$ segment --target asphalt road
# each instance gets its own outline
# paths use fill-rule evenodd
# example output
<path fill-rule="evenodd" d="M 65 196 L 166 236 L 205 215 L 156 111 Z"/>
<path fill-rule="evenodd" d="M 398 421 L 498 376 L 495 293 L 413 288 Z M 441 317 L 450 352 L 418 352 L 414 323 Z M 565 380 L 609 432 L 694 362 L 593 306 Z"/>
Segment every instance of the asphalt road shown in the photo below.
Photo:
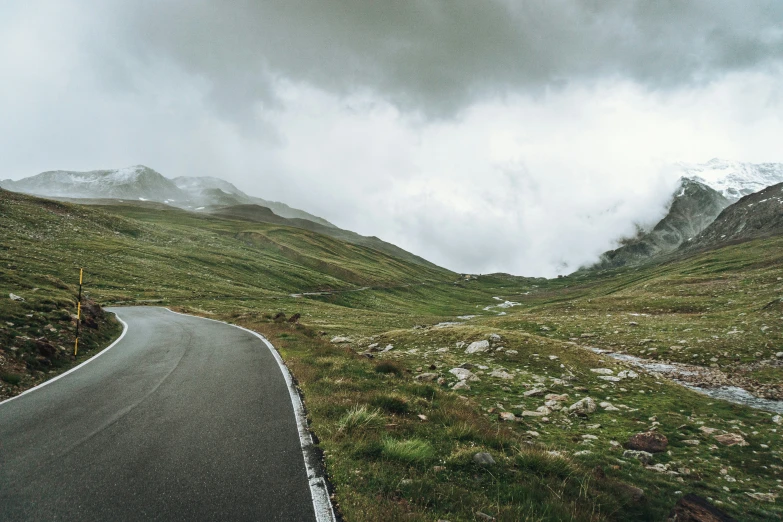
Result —
<path fill-rule="evenodd" d="M 287 382 L 273 354 L 259 338 L 246 331 L 225 324 L 173 313 L 162 308 L 133 307 L 113 309 L 129 325 L 125 336 L 114 347 L 61 379 L 0 405 L 0 520 L 317 520 L 297 422 Z"/>

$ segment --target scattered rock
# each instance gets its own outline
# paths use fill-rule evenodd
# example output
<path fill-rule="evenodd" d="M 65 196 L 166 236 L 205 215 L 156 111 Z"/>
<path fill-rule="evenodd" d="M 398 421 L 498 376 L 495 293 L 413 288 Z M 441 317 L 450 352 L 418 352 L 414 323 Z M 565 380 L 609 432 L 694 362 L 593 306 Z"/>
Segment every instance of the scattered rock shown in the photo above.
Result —
<path fill-rule="evenodd" d="M 699 440 L 691 439 L 689 440 L 683 440 L 682 443 L 686 445 L 695 446 L 701 445 Z"/>
<path fill-rule="evenodd" d="M 594 333 L 584 333 L 579 336 L 582 338 L 589 338 L 596 337 L 596 334 Z"/>
<path fill-rule="evenodd" d="M 669 514 L 668 518 L 668 522 L 737 522 L 736 520 L 717 508 L 705 499 L 694 494 L 687 494 L 677 502 Z"/>
<path fill-rule="evenodd" d="M 475 382 L 481 380 L 477 376 L 467 369 L 461 368 L 453 368 L 448 372 L 456 376 L 459 380 L 464 381 L 468 381 Z"/>
<path fill-rule="evenodd" d="M 509 380 L 513 379 L 514 377 L 513 375 L 503 370 L 495 370 L 488 375 L 492 377 Z"/>
<path fill-rule="evenodd" d="M 588 455 L 592 453 L 590 450 L 581 450 L 583 451 L 578 451 L 574 453 L 573 452 L 573 456 L 583 456 Z"/>
<path fill-rule="evenodd" d="M 506 354 L 511 355 L 517 355 L 519 351 L 511 349 L 510 350 L 506 350 Z"/>
<path fill-rule="evenodd" d="M 516 417 L 513 413 L 509 412 L 501 412 L 499 416 L 501 420 L 506 421 L 516 421 Z"/>
<path fill-rule="evenodd" d="M 477 511 L 475 514 L 479 519 L 487 521 L 493 521 L 497 520 L 496 518 L 480 511 Z"/>
<path fill-rule="evenodd" d="M 613 375 L 614 371 L 610 369 L 606 368 L 595 368 L 590 370 L 592 372 L 603 375 Z"/>
<path fill-rule="evenodd" d="M 706 435 L 710 435 L 719 430 L 715 428 L 711 428 L 706 426 L 702 426 L 698 429 Z"/>
<path fill-rule="evenodd" d="M 616 376 L 611 376 L 603 375 L 598 377 L 598 379 L 599 379 L 611 382 L 619 382 L 622 380 L 621 378 Z"/>
<path fill-rule="evenodd" d="M 533 397 L 545 395 L 546 389 L 540 388 L 534 388 L 532 389 L 527 391 L 523 393 L 524 398 L 525 397 Z"/>
<path fill-rule="evenodd" d="M 490 334 L 489 339 L 494 342 L 497 342 L 502 340 L 502 338 L 499 334 L 495 333 L 491 333 L 493 334 Z"/>
<path fill-rule="evenodd" d="M 523 416 L 542 417 L 546 415 L 546 413 L 535 411 L 523 411 L 521 415 Z"/>
<path fill-rule="evenodd" d="M 451 388 L 454 390 L 470 390 L 470 386 L 464 381 L 459 381 Z"/>
<path fill-rule="evenodd" d="M 473 455 L 473 462 L 481 466 L 490 466 L 496 463 L 493 458 L 489 453 L 484 452 L 480 452 Z"/>
<path fill-rule="evenodd" d="M 334 344 L 341 344 L 348 343 L 352 342 L 350 338 L 342 336 L 336 336 L 332 338 L 330 342 Z"/>
<path fill-rule="evenodd" d="M 548 394 L 545 396 L 545 400 L 550 401 L 557 401 L 561 402 L 569 400 L 568 399 L 568 394 Z"/>
<path fill-rule="evenodd" d="M 629 326 L 638 326 L 639 323 L 635 321 L 631 321 L 627 324 L 629 324 Z"/>
<path fill-rule="evenodd" d="M 619 408 L 615 407 L 615 406 L 608 402 L 605 401 L 600 403 L 600 407 L 607 411 L 619 411 Z"/>
<path fill-rule="evenodd" d="M 714 435 L 715 440 L 726 446 L 732 446 L 736 445 L 743 446 L 747 446 L 748 444 L 742 436 L 738 434 L 730 433 L 719 435 Z"/>
<path fill-rule="evenodd" d="M 783 358 L 783 351 L 779 352 L 777 352 L 776 355 L 777 358 Z"/>
<path fill-rule="evenodd" d="M 432 373 L 428 372 L 429 373 L 423 373 L 416 376 L 415 375 L 415 380 L 421 382 L 432 382 L 437 380 L 439 376 L 440 375 L 436 373 Z"/>
<path fill-rule="evenodd" d="M 653 458 L 653 454 L 649 452 L 640 450 L 625 450 L 623 453 L 623 458 L 633 458 L 638 460 L 644 464 L 649 464 Z"/>
<path fill-rule="evenodd" d="M 778 496 L 770 493 L 746 492 L 744 493 L 755 500 L 770 502 L 774 503 L 777 497 Z"/>
<path fill-rule="evenodd" d="M 597 407 L 595 402 L 591 397 L 586 397 L 569 406 L 569 412 L 575 413 L 579 415 L 584 415 L 592 413 L 596 410 Z"/>
<path fill-rule="evenodd" d="M 630 379 L 634 379 L 639 377 L 638 373 L 632 370 L 625 370 L 618 373 L 617 376 L 621 378 L 622 379 L 628 378 Z"/>
<path fill-rule="evenodd" d="M 777 416 L 773 416 L 771 420 L 776 424 L 781 425 L 779 424 L 783 424 L 783 417 L 780 415 L 775 415 Z"/>
<path fill-rule="evenodd" d="M 9 293 L 9 298 L 14 301 L 23 302 L 26 300 L 20 296 L 17 295 L 12 293 Z"/>
<path fill-rule="evenodd" d="M 668 444 L 668 440 L 666 436 L 657 432 L 644 432 L 633 435 L 628 442 L 627 447 L 632 450 L 638 450 L 653 453 L 663 452 L 666 451 Z"/>
<path fill-rule="evenodd" d="M 490 346 L 489 341 L 485 340 L 477 341 L 470 344 L 465 351 L 466 355 L 467 354 L 479 353 L 488 351 Z"/>

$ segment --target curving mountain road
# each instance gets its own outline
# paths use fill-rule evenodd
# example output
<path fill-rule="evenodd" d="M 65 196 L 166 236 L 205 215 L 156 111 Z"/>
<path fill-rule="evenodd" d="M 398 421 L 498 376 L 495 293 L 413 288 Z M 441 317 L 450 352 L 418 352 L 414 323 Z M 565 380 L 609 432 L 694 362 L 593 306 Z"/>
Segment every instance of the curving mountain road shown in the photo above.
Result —
<path fill-rule="evenodd" d="M 317 474 L 298 396 L 272 347 L 256 334 L 227 324 L 174 313 L 162 308 L 133 307 L 112 309 L 127 325 L 122 338 L 108 349 L 79 368 L 0 405 L 0 520 L 332 520 L 333 516 L 323 479 Z"/>

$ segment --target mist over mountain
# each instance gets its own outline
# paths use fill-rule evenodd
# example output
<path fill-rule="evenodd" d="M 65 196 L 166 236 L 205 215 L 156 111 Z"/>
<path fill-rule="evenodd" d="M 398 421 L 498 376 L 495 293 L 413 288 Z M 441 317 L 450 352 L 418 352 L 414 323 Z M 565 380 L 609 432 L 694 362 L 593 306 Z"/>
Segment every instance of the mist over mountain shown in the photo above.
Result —
<path fill-rule="evenodd" d="M 602 269 L 643 263 L 674 252 L 681 248 L 688 249 L 708 246 L 716 243 L 716 237 L 724 236 L 725 240 L 754 237 L 764 231 L 777 231 L 774 209 L 771 214 L 757 206 L 757 211 L 752 210 L 753 205 L 761 201 L 774 201 L 773 197 L 765 199 L 757 195 L 768 192 L 767 186 L 783 183 L 783 163 L 756 164 L 715 158 L 703 164 L 678 163 L 675 168 L 682 174 L 679 185 L 667 206 L 667 214 L 651 229 L 640 228 L 636 237 L 621 239 L 619 248 L 602 253 L 598 262 L 590 268 Z M 751 199 L 735 209 L 733 204 L 751 194 L 758 196 Z"/>
<path fill-rule="evenodd" d="M 684 242 L 695 236 L 710 224 L 729 203 L 728 199 L 713 189 L 699 182 L 686 178 L 681 178 L 680 185 L 671 202 L 666 216 L 649 231 L 641 230 L 636 237 L 622 241 L 623 245 L 617 249 L 604 253 L 593 268 L 608 268 L 640 263 L 655 257 L 673 252 Z"/>
<path fill-rule="evenodd" d="M 188 193 L 191 199 L 199 206 L 257 205 L 268 208 L 281 217 L 292 219 L 303 219 L 334 228 L 333 224 L 324 219 L 301 210 L 293 208 L 283 203 L 250 196 L 240 190 L 231 183 L 219 178 L 206 176 L 198 177 L 181 176 L 171 179 L 180 189 Z"/>

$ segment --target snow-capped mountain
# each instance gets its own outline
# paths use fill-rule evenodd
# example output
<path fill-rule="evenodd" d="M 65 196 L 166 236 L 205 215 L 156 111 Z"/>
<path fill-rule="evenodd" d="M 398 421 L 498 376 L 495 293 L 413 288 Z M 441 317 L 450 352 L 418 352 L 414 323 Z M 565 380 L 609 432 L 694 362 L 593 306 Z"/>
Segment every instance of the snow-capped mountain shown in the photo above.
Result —
<path fill-rule="evenodd" d="M 683 177 L 705 184 L 733 202 L 746 195 L 760 191 L 769 186 L 783 182 L 783 163 L 769 163 L 757 164 L 724 160 L 715 158 L 704 164 L 694 164 L 680 163 L 676 166 L 681 169 Z"/>
<path fill-rule="evenodd" d="M 64 171 L 50 171 L 16 181 L 6 180 L 0 182 L 0 186 L 9 190 L 52 197 L 104 199 L 133 199 L 163 202 L 182 205 L 189 197 L 171 181 L 152 169 L 141 165 L 119 169 L 82 172 Z"/>

